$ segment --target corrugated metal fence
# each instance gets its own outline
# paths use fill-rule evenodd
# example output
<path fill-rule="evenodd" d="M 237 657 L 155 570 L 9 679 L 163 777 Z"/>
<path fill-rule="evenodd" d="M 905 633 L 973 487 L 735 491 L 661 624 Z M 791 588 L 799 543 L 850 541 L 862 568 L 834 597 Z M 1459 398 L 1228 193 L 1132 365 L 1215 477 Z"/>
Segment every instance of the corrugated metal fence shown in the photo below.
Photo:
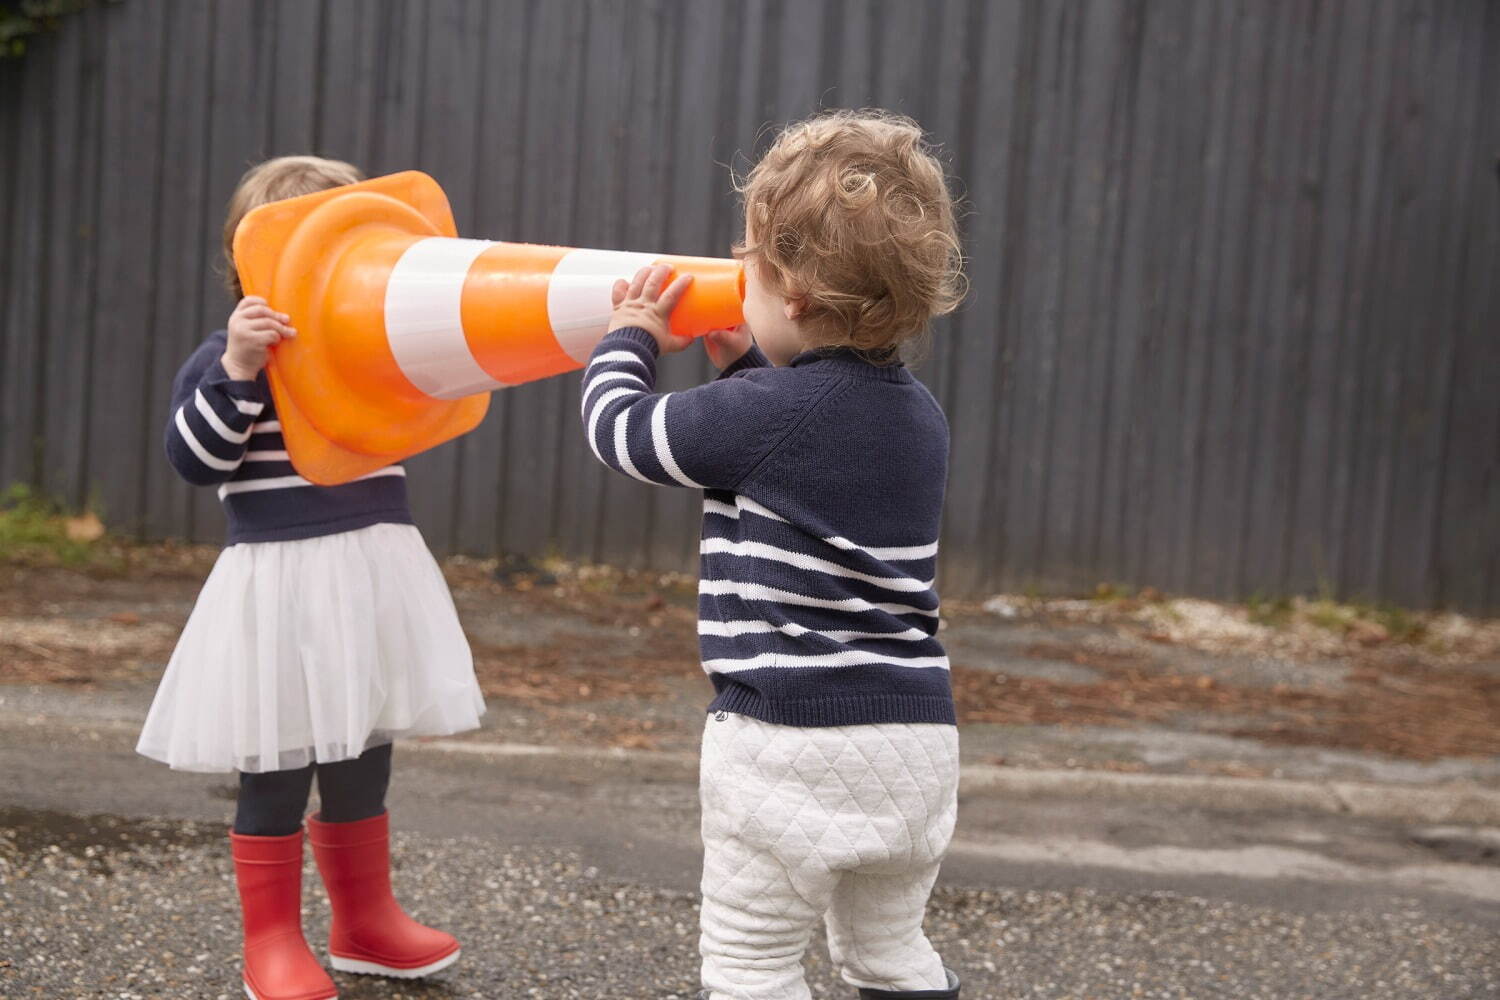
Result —
<path fill-rule="evenodd" d="M 242 168 L 265 155 L 311 150 L 356 161 L 375 173 L 419 167 L 445 183 L 465 235 L 588 246 L 722 254 L 737 230 L 726 165 L 765 146 L 764 126 L 832 105 L 882 105 L 915 114 L 941 143 L 965 190 L 973 294 L 920 371 L 948 408 L 955 443 L 943 571 L 950 595 L 1016 587 L 1080 588 L 1105 579 L 1222 596 L 1322 589 L 1407 603 L 1500 609 L 1500 185 L 1500 4 L 1471 0 L 1193 0 L 969 2 L 407 2 L 348 0 L 181 3 L 129 0 L 68 20 L 18 64 L 0 64 L 0 416 L 0 483 L 27 479 L 72 502 L 97 501 L 114 527 L 147 535 L 215 538 L 221 524 L 212 494 L 178 484 L 160 455 L 159 435 L 174 367 L 229 308 L 212 272 L 222 208 Z M 606 476 L 588 454 L 574 420 L 578 384 L 570 376 L 502 393 L 481 431 L 410 464 L 419 518 L 437 549 L 565 553 L 626 564 L 688 568 L 695 552 L 695 497 Z M 666 365 L 671 388 L 706 374 L 698 357 Z"/>

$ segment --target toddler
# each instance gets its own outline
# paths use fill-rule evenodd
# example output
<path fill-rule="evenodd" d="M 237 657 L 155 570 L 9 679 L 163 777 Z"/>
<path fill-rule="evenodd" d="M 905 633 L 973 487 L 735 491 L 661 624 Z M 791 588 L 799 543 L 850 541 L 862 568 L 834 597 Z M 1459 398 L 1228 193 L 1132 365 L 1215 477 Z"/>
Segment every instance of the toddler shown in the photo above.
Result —
<path fill-rule="evenodd" d="M 639 481 L 704 490 L 698 615 L 702 662 L 716 690 L 705 726 L 700 776 L 704 857 L 701 939 L 703 1000 L 804 1000 L 810 996 L 800 962 L 816 921 L 825 920 L 833 963 L 861 998 L 956 998 L 960 987 L 922 932 L 924 909 L 954 827 L 959 763 L 955 713 L 933 582 L 949 450 L 946 420 L 935 400 L 900 362 L 901 349 L 962 299 L 959 244 L 942 169 L 911 120 L 883 113 L 840 111 L 787 127 L 744 183 L 745 239 L 735 252 L 746 264 L 745 328 L 709 334 L 705 345 L 721 373 L 717 381 L 679 393 L 654 394 L 657 358 L 690 342 L 669 332 L 668 317 L 690 282 L 658 266 L 616 284 L 611 329 L 585 368 L 582 399 L 584 429 L 598 459 Z"/>
<path fill-rule="evenodd" d="M 403 466 L 391 465 L 345 485 L 321 488 L 298 475 L 289 461 L 264 369 L 278 342 L 297 335 L 290 318 L 259 297 L 243 297 L 231 253 L 234 231 L 246 212 L 265 203 L 360 181 L 362 174 L 347 163 L 300 155 L 270 160 L 247 171 L 231 200 L 223 238 L 231 290 L 238 301 L 223 330 L 210 334 L 184 363 L 173 384 L 165 447 L 173 468 L 191 484 L 216 487 L 228 519 L 228 542 L 206 582 L 161 681 L 138 744 L 138 752 L 186 771 L 239 771 L 239 791 L 230 839 L 243 918 L 243 988 L 250 1000 L 329 1000 L 338 991 L 304 940 L 301 919 L 304 813 L 315 777 L 322 808 L 306 825 L 333 912 L 329 959 L 339 971 L 415 979 L 456 962 L 459 942 L 408 917 L 391 894 L 386 796 L 396 736 L 448 734 L 477 727 L 484 705 L 473 672 L 471 654 L 442 575 L 411 519 Z"/>

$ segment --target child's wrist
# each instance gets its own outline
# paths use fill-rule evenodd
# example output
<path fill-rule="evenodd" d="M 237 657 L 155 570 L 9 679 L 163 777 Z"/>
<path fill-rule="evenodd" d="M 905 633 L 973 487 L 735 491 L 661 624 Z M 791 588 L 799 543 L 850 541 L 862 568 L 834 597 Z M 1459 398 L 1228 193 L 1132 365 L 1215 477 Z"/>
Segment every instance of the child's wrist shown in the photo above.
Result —
<path fill-rule="evenodd" d="M 219 358 L 221 366 L 232 381 L 255 381 L 258 377 L 260 369 L 245 365 L 232 358 L 228 351 Z"/>

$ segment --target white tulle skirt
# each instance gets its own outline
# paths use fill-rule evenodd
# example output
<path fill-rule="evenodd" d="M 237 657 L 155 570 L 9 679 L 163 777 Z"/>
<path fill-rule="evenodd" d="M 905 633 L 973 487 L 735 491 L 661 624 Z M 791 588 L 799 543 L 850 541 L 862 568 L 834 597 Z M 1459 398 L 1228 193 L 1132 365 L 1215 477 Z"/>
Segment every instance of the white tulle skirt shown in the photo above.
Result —
<path fill-rule="evenodd" d="M 137 746 L 138 752 L 182 770 L 262 772 L 353 758 L 369 748 L 402 736 L 445 735 L 477 727 L 485 706 L 473 672 L 472 658 L 447 585 L 415 526 L 381 524 L 357 530 L 304 540 L 237 544 L 225 549 L 208 578 L 164 674 Z"/>

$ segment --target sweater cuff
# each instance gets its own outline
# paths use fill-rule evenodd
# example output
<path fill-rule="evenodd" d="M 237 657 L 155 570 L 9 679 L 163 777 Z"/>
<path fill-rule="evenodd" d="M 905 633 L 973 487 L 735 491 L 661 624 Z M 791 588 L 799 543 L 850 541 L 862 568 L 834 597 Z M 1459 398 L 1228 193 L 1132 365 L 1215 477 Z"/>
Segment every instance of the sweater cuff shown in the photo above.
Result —
<path fill-rule="evenodd" d="M 772 367 L 771 363 L 758 346 L 752 341 L 750 348 L 739 358 L 723 369 L 716 378 L 720 379 L 727 378 L 741 371 L 758 368 Z"/>
<path fill-rule="evenodd" d="M 266 395 L 258 379 L 244 380 L 231 378 L 223 366 L 222 359 L 216 358 L 204 374 L 201 385 L 222 391 L 228 397 L 235 400 L 241 400 L 248 404 L 256 404 L 256 414 L 265 406 Z"/>
<path fill-rule="evenodd" d="M 637 327 L 622 327 L 609 332 L 601 343 L 601 347 L 607 344 L 622 344 L 626 343 L 645 348 L 653 358 L 659 357 L 660 349 L 654 336 L 644 329 Z"/>

